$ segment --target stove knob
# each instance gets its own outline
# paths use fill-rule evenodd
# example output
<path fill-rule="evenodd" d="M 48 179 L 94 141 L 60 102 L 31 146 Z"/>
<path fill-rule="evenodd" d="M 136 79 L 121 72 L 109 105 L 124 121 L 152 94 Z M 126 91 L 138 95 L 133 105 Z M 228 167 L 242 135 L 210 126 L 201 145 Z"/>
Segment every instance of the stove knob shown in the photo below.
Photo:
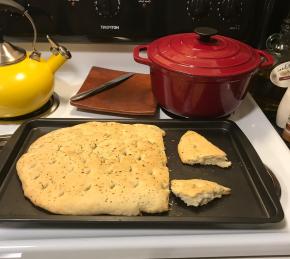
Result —
<path fill-rule="evenodd" d="M 220 6 L 219 8 L 220 12 L 220 16 L 222 20 L 228 20 L 230 19 L 241 15 L 242 1 L 238 0 L 223 0 L 220 2 Z"/>
<path fill-rule="evenodd" d="M 137 0 L 138 4 L 141 5 L 142 8 L 146 8 L 147 6 L 151 5 L 151 0 Z"/>
<path fill-rule="evenodd" d="M 106 18 L 109 17 L 113 17 L 117 15 L 119 15 L 118 14 L 120 10 L 120 1 L 122 0 L 95 0 L 94 2 L 96 11 L 98 15 Z"/>
<path fill-rule="evenodd" d="M 210 5 L 210 1 L 208 0 L 187 0 L 187 4 L 186 7 L 187 13 L 193 20 L 198 19 L 202 17 L 207 15 Z"/>

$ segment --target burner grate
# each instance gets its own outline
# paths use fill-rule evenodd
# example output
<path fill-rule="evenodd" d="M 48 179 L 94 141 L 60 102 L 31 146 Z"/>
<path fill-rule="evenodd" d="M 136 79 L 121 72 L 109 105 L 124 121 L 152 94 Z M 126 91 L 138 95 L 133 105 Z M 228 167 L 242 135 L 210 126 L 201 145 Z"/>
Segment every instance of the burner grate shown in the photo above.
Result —
<path fill-rule="evenodd" d="M 53 94 L 47 103 L 45 104 L 37 110 L 32 112 L 28 114 L 23 115 L 11 118 L 0 118 L 0 123 L 21 123 L 27 120 L 32 119 L 49 116 L 48 115 L 53 113 L 58 107 L 60 103 L 60 101 L 59 96 L 55 93 L 53 93 Z"/>
<path fill-rule="evenodd" d="M 168 116 L 173 119 L 182 120 L 196 121 L 197 120 L 208 120 L 208 118 L 194 118 L 186 117 L 172 113 L 164 108 L 160 106 L 160 109 Z M 229 118 L 231 116 L 229 115 L 225 116 L 221 117 L 215 119 L 217 120 L 224 120 Z"/>

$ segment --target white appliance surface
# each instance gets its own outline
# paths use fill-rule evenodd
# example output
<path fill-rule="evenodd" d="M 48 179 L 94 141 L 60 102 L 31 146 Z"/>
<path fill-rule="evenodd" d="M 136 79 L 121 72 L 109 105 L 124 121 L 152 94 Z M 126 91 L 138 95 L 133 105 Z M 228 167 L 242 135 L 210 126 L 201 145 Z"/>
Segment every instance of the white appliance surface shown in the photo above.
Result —
<path fill-rule="evenodd" d="M 0 258 L 129 258 L 186 258 L 201 257 L 278 256 L 290 256 L 290 202 L 289 198 L 290 170 L 290 151 L 249 94 L 242 104 L 230 118 L 239 126 L 249 139 L 263 161 L 274 173 L 280 182 L 282 190 L 281 202 L 285 215 L 285 220 L 278 224 L 257 229 L 157 229 L 100 229 L 92 225 L 85 227 L 76 226 L 72 224 L 65 227 L 55 226 L 54 227 L 24 223 L 0 223 Z M 48 118 L 119 118 L 111 116 L 89 113 L 78 111 L 69 104 L 69 97 L 77 92 L 92 66 L 97 66 L 135 72 L 149 73 L 149 68 L 134 62 L 132 55 L 133 45 L 102 44 L 78 45 L 71 44 L 66 46 L 72 50 L 73 58 L 56 73 L 55 90 L 60 97 L 60 107 Z M 12 134 L 19 125 L 9 124 L 2 124 L 0 128 L 0 134 Z M 46 44 L 40 44 L 39 48 L 44 50 L 49 48 Z M 162 111 L 159 118 L 164 119 L 168 118 Z M 23 44 L 24 48 L 30 48 L 29 44 Z"/>

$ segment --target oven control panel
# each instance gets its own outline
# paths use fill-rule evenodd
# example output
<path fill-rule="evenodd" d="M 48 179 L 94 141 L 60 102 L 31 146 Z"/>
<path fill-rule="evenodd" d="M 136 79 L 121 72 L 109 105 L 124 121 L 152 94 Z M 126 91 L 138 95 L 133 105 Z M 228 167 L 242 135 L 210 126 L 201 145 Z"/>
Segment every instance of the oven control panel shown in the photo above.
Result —
<path fill-rule="evenodd" d="M 244 12 L 246 5 L 248 1 L 242 0 L 222 0 L 218 1 L 208 0 L 187 0 L 186 4 L 186 8 L 188 16 L 190 16 L 193 21 L 199 20 L 210 17 L 212 15 L 218 17 L 222 21 L 229 21 L 234 20 L 237 18 L 241 18 L 241 16 Z"/>
<path fill-rule="evenodd" d="M 170 32 L 178 32 L 181 28 L 185 31 L 190 31 L 190 29 L 199 26 L 204 26 L 204 25 L 216 28 L 222 34 L 246 40 L 253 31 L 255 22 L 255 18 L 258 14 L 258 6 L 258 1 L 248 0 L 186 0 L 184 4 L 177 4 L 173 1 L 170 5 L 168 11 L 168 19 L 166 22 L 169 28 Z M 183 18 L 178 22 L 171 18 L 175 15 Z"/>
<path fill-rule="evenodd" d="M 16 0 L 26 7 L 33 18 L 37 26 L 40 35 L 50 34 L 64 36 L 80 36 L 85 37 L 93 41 L 97 41 L 101 39 L 118 39 L 138 41 L 151 40 L 155 38 L 174 33 L 191 32 L 198 26 L 208 26 L 216 28 L 220 34 L 236 38 L 247 42 L 251 42 L 252 38 L 262 30 L 258 27 L 263 25 L 265 12 L 263 11 L 270 2 L 276 0 L 51 0 L 47 1 L 31 0 Z M 4 32 L 10 36 L 28 36 L 32 33 L 29 24 L 18 14 L 7 14 L 1 7 L 0 26 Z"/>

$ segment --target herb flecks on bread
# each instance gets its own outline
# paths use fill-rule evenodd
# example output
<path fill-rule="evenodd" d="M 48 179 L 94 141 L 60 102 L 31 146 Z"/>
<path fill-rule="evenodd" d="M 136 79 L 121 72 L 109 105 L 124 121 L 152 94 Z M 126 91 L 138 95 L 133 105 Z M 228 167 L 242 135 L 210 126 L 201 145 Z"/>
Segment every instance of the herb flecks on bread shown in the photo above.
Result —
<path fill-rule="evenodd" d="M 167 160 L 164 149 L 163 137 L 166 133 L 161 129 L 153 125 L 133 124 L 125 124 L 110 122 L 90 122 L 71 127 L 55 130 L 39 138 L 29 147 L 28 152 L 21 156 L 17 163 L 17 171 L 22 184 L 24 195 L 36 205 L 56 214 L 79 215 L 94 215 L 101 214 L 137 216 L 143 212 L 150 213 L 164 212 L 168 210 L 169 183 L 169 172 L 166 166 Z"/>

